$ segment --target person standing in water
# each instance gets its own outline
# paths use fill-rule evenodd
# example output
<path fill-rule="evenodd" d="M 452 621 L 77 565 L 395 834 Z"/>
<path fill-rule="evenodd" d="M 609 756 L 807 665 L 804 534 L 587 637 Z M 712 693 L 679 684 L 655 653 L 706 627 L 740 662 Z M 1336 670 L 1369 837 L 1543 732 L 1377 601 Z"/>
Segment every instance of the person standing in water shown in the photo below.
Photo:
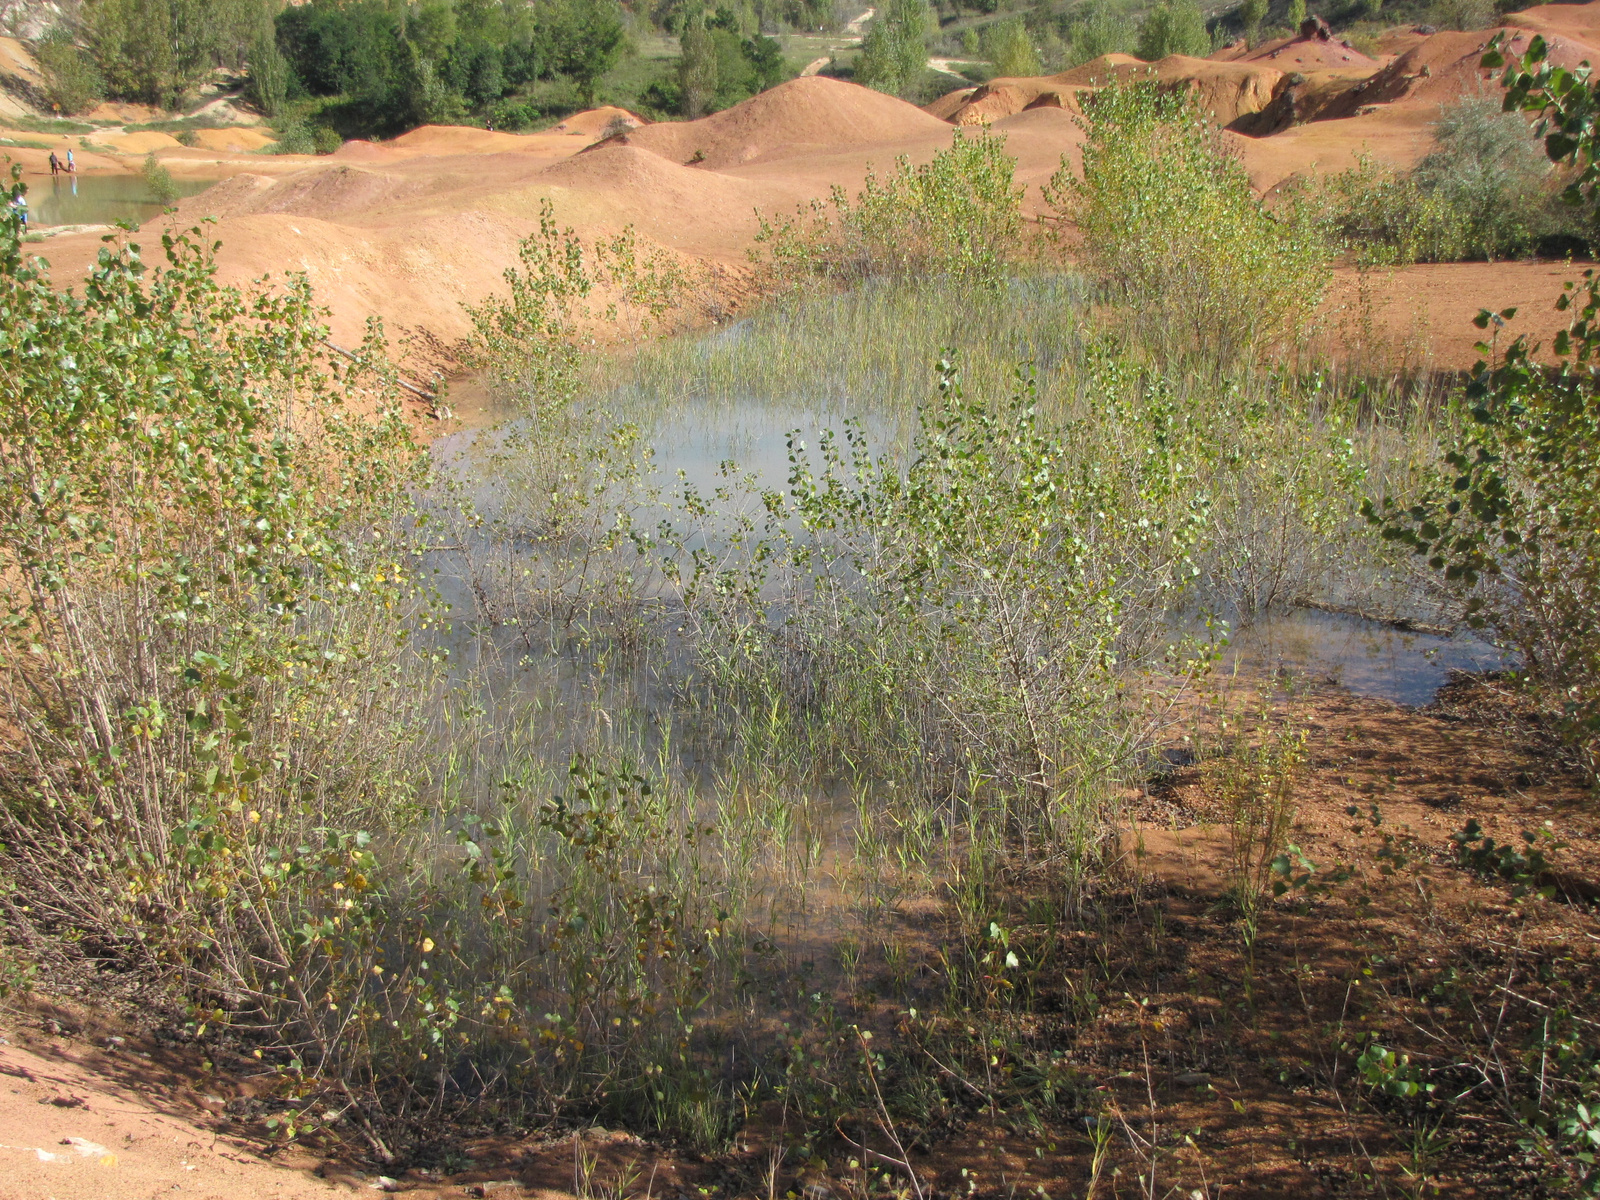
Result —
<path fill-rule="evenodd" d="M 49 155 L 49 164 L 52 177 L 59 175 L 61 168 L 61 164 L 56 153 L 53 149 Z"/>

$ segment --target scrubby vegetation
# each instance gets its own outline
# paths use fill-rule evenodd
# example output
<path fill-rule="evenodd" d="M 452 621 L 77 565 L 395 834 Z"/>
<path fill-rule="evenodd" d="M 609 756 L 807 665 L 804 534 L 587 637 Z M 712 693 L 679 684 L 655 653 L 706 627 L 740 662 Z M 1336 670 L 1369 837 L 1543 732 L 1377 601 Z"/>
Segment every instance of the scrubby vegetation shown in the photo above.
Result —
<path fill-rule="evenodd" d="M 161 267 L 114 243 L 76 294 L 23 255 L 15 216 L 0 226 L 0 577 L 9 581 L 0 670 L 0 906 L 7 936 L 47 977 L 69 958 L 142 979 L 213 1062 L 252 1062 L 260 1132 L 394 1165 L 444 1162 L 465 1123 L 506 1133 L 614 1123 L 708 1156 L 767 1137 L 766 1172 L 704 1187 L 772 1196 L 823 1184 L 858 1197 L 1039 1191 L 1201 1195 L 1257 1169 L 1255 1131 L 1294 1114 L 1270 1157 L 1279 1180 L 1415 1194 L 1465 1181 L 1486 1191 L 1594 1192 L 1593 899 L 1550 826 L 1491 836 L 1443 795 L 1421 824 L 1392 822 L 1396 773 L 1344 696 L 1275 659 L 1218 665 L 1239 632 L 1310 605 L 1483 628 L 1513 657 L 1484 688 L 1547 746 L 1544 773 L 1594 766 L 1595 292 L 1580 290 L 1557 370 L 1503 345 L 1469 386 L 1325 371 L 1304 335 L 1338 244 L 1307 206 L 1268 212 L 1188 99 L 1137 84 L 1103 91 L 1087 107 L 1082 171 L 1056 175 L 1047 230 L 1028 221 L 1001 139 L 983 133 L 762 227 L 760 304 L 713 336 L 658 338 L 712 286 L 628 232 L 586 243 L 547 207 L 498 296 L 474 311 L 473 353 L 511 417 L 429 457 L 412 444 L 381 328 L 351 357 L 334 352 L 305 281 L 222 288 L 199 238 L 168 237 Z M 1594 179 L 1589 85 L 1528 64 L 1516 95 L 1550 114 L 1582 196 Z M 776 474 L 694 448 L 698 420 L 724 411 L 782 442 Z M 1350 803 L 1314 858 L 1297 829 L 1311 769 Z M 1217 881 L 1179 871 L 1200 820 L 1220 831 Z M 1498 170 L 1504 129 L 1467 114 L 1462 154 Z M 1447 162 L 1422 176 L 1441 205 L 1462 173 Z"/>
<path fill-rule="evenodd" d="M 957 130 L 952 148 L 921 168 L 899 159 L 893 173 L 881 181 L 872 173 L 853 201 L 842 188 L 834 188 L 830 204 L 815 203 L 790 216 L 763 222 L 758 238 L 769 287 L 782 291 L 797 288 L 818 274 L 839 282 L 860 283 L 875 278 L 947 280 L 952 286 L 998 287 L 1004 282 L 1008 266 L 1024 250 L 1021 189 L 1013 180 L 1013 160 L 1004 153 L 1004 138 L 984 132 L 970 138 Z"/>
<path fill-rule="evenodd" d="M 1216 129 L 1188 96 L 1145 83 L 1102 90 L 1088 106 L 1081 174 L 1064 164 L 1044 193 L 1086 270 L 1139 323 L 1144 339 L 1226 366 L 1303 340 L 1326 285 L 1332 246 L 1300 210 L 1272 216 L 1257 198 L 1241 165 L 1221 150 Z"/>
<path fill-rule="evenodd" d="M 1467 95 L 1444 109 L 1435 125 L 1435 147 L 1410 174 L 1368 159 L 1352 170 L 1308 184 L 1307 209 L 1326 214 L 1334 233 L 1367 263 L 1399 264 L 1517 257 L 1541 250 L 1556 254 L 1587 250 L 1591 229 L 1587 214 L 1563 200 L 1564 179 L 1543 154 L 1520 114 L 1502 112 L 1497 98 Z"/>

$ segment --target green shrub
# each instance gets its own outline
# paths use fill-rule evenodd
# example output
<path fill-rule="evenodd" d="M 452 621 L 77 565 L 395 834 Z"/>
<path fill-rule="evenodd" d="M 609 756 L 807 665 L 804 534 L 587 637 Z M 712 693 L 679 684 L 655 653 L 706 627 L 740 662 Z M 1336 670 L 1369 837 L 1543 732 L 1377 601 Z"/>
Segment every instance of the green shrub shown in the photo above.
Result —
<path fill-rule="evenodd" d="M 1205 18 L 1196 0 L 1162 0 L 1147 14 L 1140 26 L 1136 55 L 1147 62 L 1153 62 L 1174 54 L 1203 57 L 1211 52 L 1211 39 L 1206 27 Z"/>
<path fill-rule="evenodd" d="M 1461 596 L 1469 623 L 1488 630 L 1520 656 L 1521 668 L 1535 693 L 1551 704 L 1591 778 L 1600 774 L 1600 529 L 1600 392 L 1595 385 L 1595 364 L 1600 355 L 1600 278 L 1590 271 L 1582 288 L 1569 284 L 1561 306 L 1577 312 L 1572 327 L 1558 337 L 1554 348 L 1562 360 L 1554 370 L 1540 366 L 1527 340 L 1516 338 L 1500 360 L 1479 363 L 1468 391 L 1468 421 L 1464 440 L 1446 452 L 1426 487 L 1409 503 L 1389 498 L 1367 504 L 1368 519 L 1383 526 L 1385 536 L 1411 548 Z M 1480 327 L 1503 326 L 1515 311 L 1480 314 Z"/>
<path fill-rule="evenodd" d="M 1537 140 L 1520 114 L 1502 112 L 1498 96 L 1466 96 L 1443 109 L 1434 129 L 1437 146 L 1418 164 L 1413 175 L 1418 187 L 1459 214 L 1466 254 L 1491 260 L 1527 251 L 1556 223 L 1555 195 L 1545 184 L 1552 174 Z"/>
<path fill-rule="evenodd" d="M 664 253 L 643 251 L 631 226 L 612 238 L 586 245 L 572 229 L 558 227 L 550 201 L 541 203 L 540 230 L 519 242 L 519 264 L 503 272 L 511 294 L 505 298 L 491 297 L 469 311 L 474 327 L 472 354 L 476 365 L 494 372 L 502 392 L 516 397 L 528 410 L 549 415 L 564 411 L 576 397 L 582 379 L 580 368 L 598 325 L 635 341 L 648 335 L 679 300 L 688 280 L 677 262 Z"/>
<path fill-rule="evenodd" d="M 1361 266 L 1388 266 L 1422 262 L 1454 262 L 1463 255 L 1467 239 L 1462 216 L 1444 197 L 1429 194 L 1420 187 L 1414 177 L 1362 154 L 1356 167 L 1327 178 L 1311 182 L 1293 198 L 1305 217 L 1325 221 L 1331 237 L 1350 251 Z"/>
<path fill-rule="evenodd" d="M 1042 72 L 1039 56 L 1029 37 L 1027 29 L 1021 18 L 1012 18 L 989 25 L 985 30 L 986 52 L 996 76 L 1009 77 L 1037 76 Z"/>
<path fill-rule="evenodd" d="M 1429 22 L 1442 29 L 1469 31 L 1484 29 L 1494 23 L 1497 13 L 1497 7 L 1493 0 L 1437 0 L 1427 12 Z"/>
<path fill-rule="evenodd" d="M 1188 355 L 1226 365 L 1299 344 L 1326 288 L 1330 247 L 1312 222 L 1294 214 L 1279 220 L 1263 207 L 1238 161 L 1223 151 L 1215 126 L 1188 96 L 1144 82 L 1101 89 L 1087 106 L 1082 177 L 1075 176 L 1065 159 L 1044 194 L 1060 225 L 1069 229 L 1079 261 L 1145 337 L 1168 354 Z"/>
<path fill-rule="evenodd" d="M 1091 0 L 1077 9 L 1068 29 L 1070 47 L 1069 60 L 1072 65 L 1078 65 L 1110 53 L 1132 53 L 1138 44 L 1139 28 L 1129 11 L 1129 6 L 1116 0 Z"/>
<path fill-rule="evenodd" d="M 277 140 L 271 152 L 277 154 L 328 154 L 338 150 L 344 141 L 336 129 L 322 121 L 305 121 L 296 117 L 284 116 L 274 122 L 272 127 Z"/>
<path fill-rule="evenodd" d="M 169 170 L 162 164 L 153 151 L 146 155 L 142 165 L 142 175 L 153 197 L 164 206 L 169 206 L 175 203 L 178 197 L 178 190 Z"/>
<path fill-rule="evenodd" d="M 1024 230 L 1020 204 L 1023 189 L 1014 183 L 1014 161 L 1004 150 L 1004 138 L 984 132 L 972 137 L 957 129 L 951 146 L 920 167 L 901 157 L 893 173 L 881 179 L 871 171 L 853 204 L 842 188 L 834 187 L 830 203 L 815 202 L 792 218 L 762 219 L 756 249 L 778 287 L 792 287 L 808 276 L 819 275 L 846 283 L 876 277 L 903 279 L 940 276 L 959 283 L 996 287 L 1022 248 Z"/>
<path fill-rule="evenodd" d="M 1320 216 L 1360 262 L 1374 265 L 1504 258 L 1529 253 L 1546 244 L 1582 245 L 1589 234 L 1581 213 L 1560 200 L 1556 177 L 1523 117 L 1502 111 L 1494 97 L 1468 95 L 1443 108 L 1434 126 L 1436 145 L 1409 175 L 1363 155 L 1355 168 L 1309 184 L 1298 200 L 1311 216 Z"/>
<path fill-rule="evenodd" d="M 496 129 L 508 131 L 521 131 L 533 128 L 545 117 L 541 109 L 529 103 L 508 99 L 495 104 L 489 109 L 488 117 Z"/>

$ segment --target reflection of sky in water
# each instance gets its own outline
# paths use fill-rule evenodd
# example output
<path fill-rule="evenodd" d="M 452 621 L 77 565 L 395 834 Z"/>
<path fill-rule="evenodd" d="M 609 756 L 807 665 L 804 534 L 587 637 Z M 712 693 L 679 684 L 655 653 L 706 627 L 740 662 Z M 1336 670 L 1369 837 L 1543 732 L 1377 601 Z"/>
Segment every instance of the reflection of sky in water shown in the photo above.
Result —
<path fill-rule="evenodd" d="M 822 430 L 832 430 L 848 471 L 850 450 L 843 437 L 847 419 L 859 420 L 875 453 L 908 442 L 906 425 L 838 396 L 810 401 L 708 401 L 696 404 L 665 404 L 643 397 L 614 397 L 621 402 L 618 417 L 638 422 L 655 454 L 649 485 L 669 504 L 680 500 L 687 484 L 708 500 L 718 488 L 731 488 L 735 493 L 727 508 L 753 513 L 759 489 L 786 491 L 791 471 L 788 441 L 798 429 L 810 470 L 819 477 L 824 466 L 819 452 Z M 1428 704 L 1451 670 L 1487 670 L 1506 665 L 1496 649 L 1464 633 L 1453 638 L 1400 630 L 1358 617 L 1297 609 L 1237 628 L 1221 667 L 1258 672 L 1283 670 L 1343 686 L 1356 694 L 1412 705 Z M 504 434 L 493 429 L 470 428 L 433 442 L 435 457 L 442 463 L 475 445 L 480 450 Z M 472 479 L 469 488 L 478 502 L 492 507 L 497 481 L 492 473 Z M 740 338 L 748 331 L 749 321 L 741 321 L 704 339 L 708 346 Z M 690 549 L 722 542 L 714 527 L 687 543 Z M 730 462 L 742 480 L 729 476 Z M 458 605 L 467 598 L 451 595 Z"/>
<path fill-rule="evenodd" d="M 820 447 L 824 431 L 831 431 L 848 466 L 850 449 L 845 440 L 846 417 L 841 413 L 800 408 L 755 405 L 743 408 L 679 414 L 661 421 L 649 436 L 656 453 L 655 465 L 664 480 L 674 480 L 681 470 L 686 481 L 705 493 L 724 483 L 723 464 L 731 461 L 740 471 L 755 478 L 763 488 L 786 491 L 791 472 L 789 457 L 789 435 L 798 430 L 797 449 L 813 474 L 820 476 L 824 467 Z M 857 417 L 873 451 L 879 452 L 888 437 L 884 423 Z"/>
<path fill-rule="evenodd" d="M 1452 638 L 1399 630 L 1357 617 L 1301 609 L 1273 616 L 1236 632 L 1222 666 L 1261 670 L 1282 669 L 1343 685 L 1355 694 L 1416 706 L 1430 702 L 1451 670 L 1485 670 L 1504 666 L 1504 658 L 1491 646 L 1465 633 Z"/>

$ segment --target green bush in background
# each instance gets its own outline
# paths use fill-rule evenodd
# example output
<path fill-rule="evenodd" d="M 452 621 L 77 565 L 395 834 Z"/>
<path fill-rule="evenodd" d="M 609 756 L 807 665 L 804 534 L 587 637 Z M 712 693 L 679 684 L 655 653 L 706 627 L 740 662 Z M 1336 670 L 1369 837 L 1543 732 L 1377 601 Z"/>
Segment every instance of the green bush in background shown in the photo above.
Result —
<path fill-rule="evenodd" d="M 1086 106 L 1086 132 L 1081 177 L 1064 161 L 1044 193 L 1084 270 L 1124 309 L 1143 335 L 1172 354 L 1231 364 L 1301 343 L 1329 278 L 1331 248 L 1315 223 L 1293 212 L 1281 219 L 1266 211 L 1237 160 L 1223 151 L 1215 126 L 1187 95 L 1144 82 L 1105 87 Z"/>

